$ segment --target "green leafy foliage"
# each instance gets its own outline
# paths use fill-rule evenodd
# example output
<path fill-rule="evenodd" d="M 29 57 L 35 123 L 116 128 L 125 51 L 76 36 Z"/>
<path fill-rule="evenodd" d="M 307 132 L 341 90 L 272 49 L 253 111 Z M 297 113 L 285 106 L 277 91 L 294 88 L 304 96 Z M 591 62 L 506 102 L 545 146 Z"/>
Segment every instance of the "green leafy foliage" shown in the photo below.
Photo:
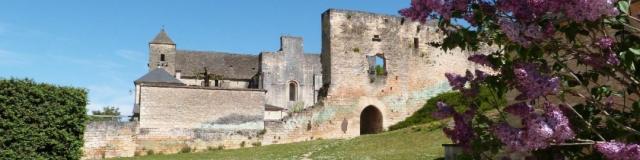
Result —
<path fill-rule="evenodd" d="M 113 106 L 106 106 L 101 109 L 103 110 L 96 110 L 92 111 L 92 114 L 95 115 L 109 115 L 118 116 L 122 113 L 120 113 L 118 108 Z"/>
<path fill-rule="evenodd" d="M 438 95 L 429 99 L 425 105 L 403 121 L 389 127 L 389 130 L 396 130 L 413 126 L 427 123 L 435 121 L 437 119 L 432 118 L 431 113 L 436 111 L 436 104 L 439 100 L 451 106 L 453 106 L 456 110 L 461 112 L 467 109 L 467 106 L 469 106 L 468 101 L 464 100 L 469 97 L 464 96 L 459 92 L 445 92 Z M 489 103 L 489 99 L 485 99 L 479 106 L 479 111 L 485 111 L 493 108 L 493 106 Z M 478 97 L 482 98 L 486 98 L 491 97 L 491 92 L 488 88 L 482 87 L 480 90 Z M 503 97 L 499 100 L 498 104 L 502 105 L 506 105 L 506 98 Z"/>
<path fill-rule="evenodd" d="M 386 74 L 385 69 L 384 67 L 380 65 L 376 65 L 375 68 L 376 75 L 384 75 Z"/>
<path fill-rule="evenodd" d="M 96 110 L 92 111 L 92 116 L 89 116 L 89 120 L 93 122 L 94 121 L 107 121 L 118 120 L 121 113 L 119 112 L 119 108 L 112 106 L 106 106 L 101 109 L 103 110 Z"/>
<path fill-rule="evenodd" d="M 88 119 L 86 114 L 87 92 L 83 89 L 68 87 L 64 87 L 46 84 L 37 83 L 31 80 L 9 79 L 0 79 L 0 156 L 3 159 L 79 159 L 82 154 L 81 148 L 83 144 L 82 136 Z"/>

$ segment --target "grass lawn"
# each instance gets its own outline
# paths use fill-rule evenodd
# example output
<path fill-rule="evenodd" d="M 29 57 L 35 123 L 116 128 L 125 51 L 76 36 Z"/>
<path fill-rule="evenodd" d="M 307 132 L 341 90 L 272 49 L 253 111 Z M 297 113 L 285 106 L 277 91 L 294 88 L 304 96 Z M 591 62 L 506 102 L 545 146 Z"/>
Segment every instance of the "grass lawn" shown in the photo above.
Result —
<path fill-rule="evenodd" d="M 124 160 L 181 160 L 204 159 L 223 159 L 227 160 L 242 159 L 262 159 L 266 160 L 281 159 L 375 159 L 435 159 L 443 156 L 443 149 L 440 144 L 451 142 L 442 132 L 439 126 L 439 122 L 438 122 L 372 135 L 367 135 L 345 140 L 321 140 L 284 144 L 280 144 L 249 148 L 212 151 L 192 153 L 188 153 L 165 155 L 156 155 L 127 158 L 118 158 Z"/>

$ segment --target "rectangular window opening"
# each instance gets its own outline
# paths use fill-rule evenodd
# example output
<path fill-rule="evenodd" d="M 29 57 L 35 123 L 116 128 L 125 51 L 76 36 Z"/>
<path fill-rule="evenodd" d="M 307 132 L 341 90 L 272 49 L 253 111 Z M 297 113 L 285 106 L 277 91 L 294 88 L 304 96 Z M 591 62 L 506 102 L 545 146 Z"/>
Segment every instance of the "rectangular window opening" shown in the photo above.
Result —
<path fill-rule="evenodd" d="M 387 74 L 386 69 L 386 60 L 382 54 L 378 54 L 374 56 L 367 56 L 367 59 L 369 63 L 369 74 L 372 75 L 376 75 L 378 76 L 385 75 Z"/>
<path fill-rule="evenodd" d="M 374 35 L 374 38 L 373 36 L 372 41 L 380 42 L 381 40 L 380 36 L 378 35 Z"/>

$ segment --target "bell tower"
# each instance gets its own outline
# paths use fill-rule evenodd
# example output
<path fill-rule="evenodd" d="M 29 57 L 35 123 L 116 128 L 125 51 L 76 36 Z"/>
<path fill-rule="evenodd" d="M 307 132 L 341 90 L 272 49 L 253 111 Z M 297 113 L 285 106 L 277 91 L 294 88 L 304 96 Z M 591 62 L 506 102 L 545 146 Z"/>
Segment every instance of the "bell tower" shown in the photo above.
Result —
<path fill-rule="evenodd" d="M 149 42 L 149 59 L 148 63 L 149 71 L 151 71 L 157 68 L 163 68 L 172 75 L 175 76 L 175 67 L 176 45 L 166 33 L 163 27 L 153 40 Z"/>

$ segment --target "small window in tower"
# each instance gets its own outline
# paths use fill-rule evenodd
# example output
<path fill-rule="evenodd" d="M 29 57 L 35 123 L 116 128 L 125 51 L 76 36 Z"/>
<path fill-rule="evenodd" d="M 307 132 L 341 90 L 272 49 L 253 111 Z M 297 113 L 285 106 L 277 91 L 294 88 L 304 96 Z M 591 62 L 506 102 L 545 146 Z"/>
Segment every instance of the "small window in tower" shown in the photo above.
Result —
<path fill-rule="evenodd" d="M 160 61 L 165 61 L 165 54 L 161 54 L 160 57 Z"/>
<path fill-rule="evenodd" d="M 414 48 L 418 49 L 419 47 L 419 38 L 414 38 Z"/>
<path fill-rule="evenodd" d="M 296 101 L 297 99 L 297 86 L 296 82 L 292 82 L 294 81 L 290 82 L 289 83 L 289 101 Z"/>

